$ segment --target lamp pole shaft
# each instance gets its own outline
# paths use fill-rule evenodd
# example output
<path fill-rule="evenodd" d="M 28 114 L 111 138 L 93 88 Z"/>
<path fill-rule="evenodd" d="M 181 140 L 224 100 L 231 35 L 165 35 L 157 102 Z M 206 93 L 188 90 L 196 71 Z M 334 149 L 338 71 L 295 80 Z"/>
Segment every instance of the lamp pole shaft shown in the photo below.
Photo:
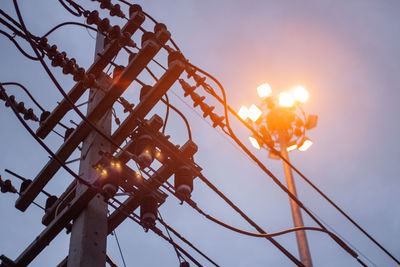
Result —
<path fill-rule="evenodd" d="M 301 261 L 306 267 L 312 267 L 312 261 L 307 239 L 305 231 L 296 231 L 296 238 Z M 296 227 L 302 227 L 304 226 L 301 212 L 300 208 L 294 200 L 290 199 L 290 203 L 294 225 Z M 297 197 L 297 194 L 292 172 L 290 167 L 284 160 L 283 163 L 284 171 L 288 189 L 291 193 Z M 285 159 L 289 161 L 289 156 L 287 150 L 286 151 L 288 140 L 287 133 L 283 131 L 279 133 L 279 141 L 281 149 L 281 154 Z"/>

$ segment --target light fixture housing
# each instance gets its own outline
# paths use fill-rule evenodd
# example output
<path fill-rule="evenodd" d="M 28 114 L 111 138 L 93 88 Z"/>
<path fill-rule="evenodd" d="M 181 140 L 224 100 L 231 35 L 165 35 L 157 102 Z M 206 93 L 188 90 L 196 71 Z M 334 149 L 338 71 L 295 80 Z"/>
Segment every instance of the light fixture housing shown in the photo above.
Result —
<path fill-rule="evenodd" d="M 257 92 L 259 96 L 259 97 L 263 98 L 267 98 L 268 97 L 272 94 L 272 90 L 269 84 L 267 83 L 265 83 L 263 84 L 258 87 L 257 88 Z"/>
<path fill-rule="evenodd" d="M 317 126 L 318 116 L 316 115 L 309 115 L 305 124 L 305 128 L 308 130 L 316 127 Z"/>
<path fill-rule="evenodd" d="M 306 137 L 303 137 L 298 146 L 298 150 L 303 151 L 303 152 L 307 150 L 312 146 L 313 142 L 312 140 Z"/>

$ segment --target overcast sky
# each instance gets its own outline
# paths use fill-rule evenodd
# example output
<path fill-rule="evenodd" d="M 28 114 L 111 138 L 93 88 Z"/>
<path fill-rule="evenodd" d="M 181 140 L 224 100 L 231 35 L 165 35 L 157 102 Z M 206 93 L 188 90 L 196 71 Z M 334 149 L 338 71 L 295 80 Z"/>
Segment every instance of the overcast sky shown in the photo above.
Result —
<path fill-rule="evenodd" d="M 303 106 L 307 113 L 319 114 L 319 126 L 308 133 L 315 143 L 307 152 L 291 152 L 292 162 L 312 181 L 395 256 L 400 259 L 400 194 L 398 138 L 399 123 L 400 75 L 399 1 L 346 0 L 270 1 L 203 1 L 137 1 L 148 13 L 167 26 L 186 57 L 218 78 L 226 89 L 229 104 L 235 108 L 260 102 L 255 88 L 266 81 L 270 84 L 275 94 L 301 84 L 309 90 L 311 99 Z M 169 92 L 170 102 L 180 108 L 189 119 L 194 140 L 200 148 L 194 159 L 204 169 L 203 174 L 269 233 L 293 227 L 288 198 L 274 183 L 219 132 L 213 129 L 182 101 L 182 90 L 177 83 Z M 267 240 L 241 236 L 208 221 L 170 195 L 160 209 L 165 221 L 222 266 L 292 266 L 291 262 Z M 19 188 L 19 181 L 2 171 L 7 168 L 29 178 L 34 178 L 48 160 L 47 154 L 29 135 L 18 122 L 10 109 L 0 105 L 0 175 L 11 180 Z M 24 84 L 47 110 L 52 110 L 62 98 L 40 65 L 23 57 L 7 38 L 0 38 L 1 56 L 0 82 L 16 81 Z M 0 253 L 15 259 L 45 227 L 41 223 L 43 211 L 32 205 L 24 214 L 14 208 L 16 195 L 0 194 Z M 295 177 L 299 198 L 310 209 L 371 261 L 361 257 L 369 266 L 396 266 L 394 262 L 330 206 L 296 175 Z M 127 220 L 117 230 L 127 266 L 179 266 L 173 247 L 153 233 L 146 233 L 134 222 Z M 42 35 L 58 23 L 69 21 L 83 22 L 83 18 L 72 17 L 57 1 L 20 0 L 20 8 L 28 27 L 36 35 Z M 93 62 L 94 40 L 84 28 L 67 26 L 50 35 L 49 40 L 77 60 L 78 64 L 87 68 Z M 327 236 L 318 232 L 308 232 L 308 237 L 314 266 L 358 266 L 357 262 Z M 192 198 L 208 213 L 236 227 L 253 231 L 237 214 L 200 181 L 196 179 Z M 55 266 L 68 254 L 69 236 L 63 232 L 33 261 L 32 266 Z M 173 113 L 166 129 L 173 142 L 182 145 L 187 139 L 185 124 Z M 61 194 L 73 179 L 61 169 L 45 189 L 55 194 Z M 252 151 L 284 182 L 281 162 L 269 159 L 266 151 Z M 276 239 L 297 257 L 297 247 L 294 233 Z M 66 91 L 73 87 L 74 82 L 70 76 L 62 75 L 60 69 L 51 68 Z M 119 266 L 123 265 L 113 237 L 108 238 L 108 253 Z M 7 87 L 7 91 L 40 113 L 17 87 Z M 139 85 L 132 84 L 124 96 L 137 104 Z M 45 141 L 55 152 L 61 144 L 62 139 L 52 133 Z M 233 120 L 233 127 L 246 144 L 249 132 Z M 11 0 L 2 0 L 0 7 L 16 18 Z M 98 4 L 88 0 L 79 2 L 90 10 L 98 8 Z M 77 115 L 69 114 L 63 121 L 71 126 L 69 119 L 79 122 Z M 154 112 L 164 117 L 165 107 L 159 104 Z M 116 61 L 125 65 L 128 58 L 122 54 Z M 316 226 L 308 217 L 304 216 L 305 226 Z M 188 249 L 204 265 L 209 265 L 198 254 Z M 150 65 L 159 77 L 163 72 L 155 65 Z M 157 58 L 165 64 L 167 59 L 163 53 Z M 152 30 L 153 24 L 147 20 L 144 27 Z M 40 196 L 36 201 L 44 205 L 45 197 Z M 143 74 L 142 78 L 151 84 L 151 80 Z M 124 24 L 121 20 L 114 19 L 113 23 Z M 28 46 L 16 38 L 32 54 Z M 184 99 L 185 103 L 192 104 L 190 99 Z M 38 124 L 29 123 L 35 130 Z M 78 164 L 70 164 L 77 171 Z M 78 157 L 76 152 L 70 159 Z M 215 109 L 222 114 L 222 108 Z M 207 97 L 206 102 L 214 103 Z"/>

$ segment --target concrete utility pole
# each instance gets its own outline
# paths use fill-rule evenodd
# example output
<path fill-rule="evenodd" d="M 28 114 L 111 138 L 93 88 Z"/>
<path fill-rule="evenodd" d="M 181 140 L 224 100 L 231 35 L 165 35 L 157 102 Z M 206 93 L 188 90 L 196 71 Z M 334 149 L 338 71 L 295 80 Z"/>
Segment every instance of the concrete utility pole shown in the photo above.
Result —
<path fill-rule="evenodd" d="M 67 267 L 100 267 L 105 266 L 106 260 L 107 222 L 107 205 L 102 195 L 97 194 L 74 222 L 71 234 L 68 261 Z M 89 182 L 93 182 L 99 175 L 91 166 L 98 162 L 100 158 L 99 151 L 109 152 L 111 144 L 94 131 L 83 141 L 79 171 L 80 176 Z M 106 93 L 98 88 L 90 88 L 89 99 L 87 113 L 89 114 L 93 108 L 97 105 Z M 105 116 L 98 122 L 97 126 L 104 134 L 111 135 L 111 110 L 105 114 Z M 95 52 L 95 60 L 104 48 L 104 36 L 97 34 Z M 76 193 L 77 197 L 86 187 L 85 185 L 78 183 Z M 100 79 L 97 81 L 105 84 L 104 88 L 108 88 L 107 82 Z"/>
<path fill-rule="evenodd" d="M 307 239 L 305 231 L 296 231 L 296 238 L 301 261 L 306 267 L 312 267 L 312 261 Z M 304 227 L 304 225 L 300 208 L 294 200 L 290 198 L 290 203 L 294 225 L 296 227 Z M 288 189 L 297 199 L 297 194 L 292 172 L 290 166 L 283 160 L 284 171 Z M 281 154 L 285 159 L 289 161 L 289 155 L 287 149 L 288 140 L 287 131 L 281 131 L 279 134 L 279 142 L 281 149 Z"/>

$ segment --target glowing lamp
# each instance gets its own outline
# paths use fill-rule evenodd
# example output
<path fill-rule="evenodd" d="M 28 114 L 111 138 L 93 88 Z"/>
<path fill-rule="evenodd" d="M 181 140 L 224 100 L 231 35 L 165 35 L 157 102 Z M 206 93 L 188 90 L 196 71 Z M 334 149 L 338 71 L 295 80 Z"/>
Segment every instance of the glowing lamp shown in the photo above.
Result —
<path fill-rule="evenodd" d="M 298 146 L 298 150 L 303 151 L 305 151 L 309 149 L 313 143 L 309 138 L 305 137 L 304 137 L 300 142 Z"/>
<path fill-rule="evenodd" d="M 239 117 L 243 120 L 246 120 L 249 116 L 249 111 L 247 107 L 246 106 L 242 106 L 239 111 L 238 113 Z"/>
<path fill-rule="evenodd" d="M 279 105 L 282 107 L 293 107 L 294 103 L 295 105 L 295 100 L 292 94 L 285 92 L 281 92 L 279 95 Z"/>
<path fill-rule="evenodd" d="M 254 139 L 256 138 L 250 136 L 249 139 L 251 143 L 256 149 L 260 149 L 261 148 L 257 140 L 258 139 Z"/>
<path fill-rule="evenodd" d="M 264 83 L 266 84 L 263 84 L 258 87 L 257 88 L 257 92 L 259 96 L 259 97 L 264 98 L 269 97 L 272 93 L 272 91 L 270 85 L 268 83 Z"/>
<path fill-rule="evenodd" d="M 309 94 L 307 90 L 303 87 L 301 86 L 299 86 L 295 88 L 293 92 L 293 95 L 296 101 L 298 101 L 302 103 L 304 103 L 308 100 Z"/>
<path fill-rule="evenodd" d="M 298 146 L 296 142 L 295 141 L 290 143 L 289 143 L 287 147 L 286 146 L 286 151 L 289 152 L 294 150 L 298 148 Z"/>
<path fill-rule="evenodd" d="M 252 104 L 248 110 L 249 112 L 248 111 L 248 116 L 253 122 L 257 121 L 257 119 L 261 116 L 262 112 L 256 105 Z"/>

